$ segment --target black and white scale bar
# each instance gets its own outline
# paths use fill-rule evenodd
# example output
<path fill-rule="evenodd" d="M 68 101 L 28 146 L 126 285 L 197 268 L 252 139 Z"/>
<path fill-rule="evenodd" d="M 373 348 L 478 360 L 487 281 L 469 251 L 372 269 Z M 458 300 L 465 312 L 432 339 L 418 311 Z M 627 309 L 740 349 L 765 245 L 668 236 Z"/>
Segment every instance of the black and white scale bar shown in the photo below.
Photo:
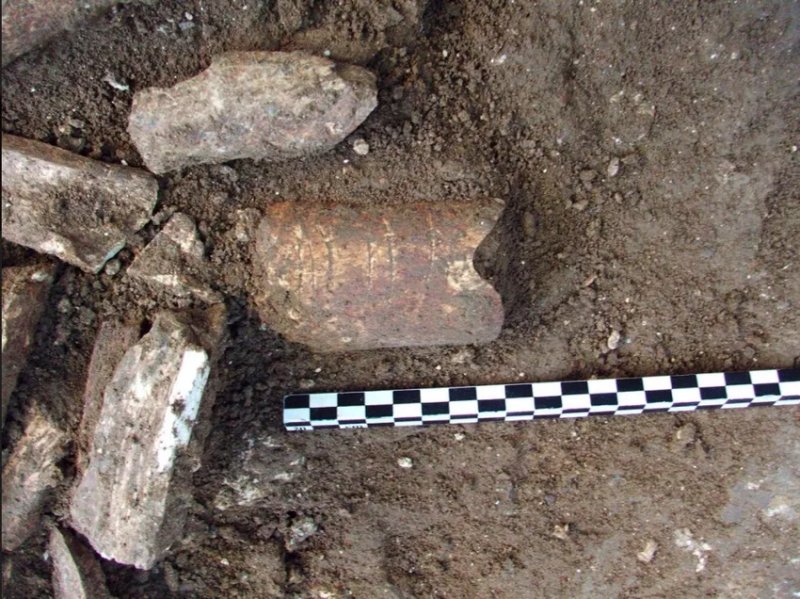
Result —
<path fill-rule="evenodd" d="M 294 394 L 284 397 L 284 424 L 287 430 L 309 430 L 329 428 L 360 428 L 378 426 L 410 426 L 440 423 L 473 423 L 485 421 L 519 421 L 552 418 L 573 418 L 594 415 L 626 415 L 653 412 L 677 412 L 710 409 L 727 409 L 760 406 L 800 405 L 800 368 L 728 373 L 715 373 L 542 383 L 530 383 L 354 392 Z"/>

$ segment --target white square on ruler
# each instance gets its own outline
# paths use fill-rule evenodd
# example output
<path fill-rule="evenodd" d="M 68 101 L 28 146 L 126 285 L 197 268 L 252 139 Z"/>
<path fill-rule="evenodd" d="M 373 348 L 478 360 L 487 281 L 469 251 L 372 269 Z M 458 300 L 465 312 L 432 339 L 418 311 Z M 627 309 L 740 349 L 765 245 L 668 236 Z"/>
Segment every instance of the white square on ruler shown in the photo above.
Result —
<path fill-rule="evenodd" d="M 561 418 L 578 418 L 587 416 L 589 414 L 589 410 L 584 411 L 584 412 L 562 413 Z"/>
<path fill-rule="evenodd" d="M 721 387 L 726 385 L 725 378 L 723 373 L 703 373 L 697 375 L 698 387 Z"/>
<path fill-rule="evenodd" d="M 650 377 L 643 377 L 643 382 L 644 390 L 670 390 L 672 385 L 670 376 L 652 376 Z"/>
<path fill-rule="evenodd" d="M 476 388 L 477 399 L 501 399 L 505 398 L 505 385 L 483 385 Z"/>
<path fill-rule="evenodd" d="M 751 399 L 755 397 L 754 387 L 750 384 L 746 384 L 744 385 L 732 385 L 727 387 L 727 397 L 730 399 Z"/>
<path fill-rule="evenodd" d="M 646 403 L 646 396 L 644 391 L 626 391 L 617 393 L 618 403 L 620 407 L 631 406 L 644 406 Z"/>
<path fill-rule="evenodd" d="M 310 408 L 337 407 L 337 393 L 321 393 L 319 394 L 311 394 L 309 397 L 309 404 Z"/>
<path fill-rule="evenodd" d="M 532 412 L 534 409 L 534 402 L 533 398 L 508 398 L 506 401 L 506 412 Z"/>
<path fill-rule="evenodd" d="M 562 406 L 564 410 L 581 409 L 589 409 L 591 403 L 589 394 L 575 394 L 573 395 L 566 395 L 562 397 Z"/>
<path fill-rule="evenodd" d="M 533 419 L 533 414 L 525 414 L 523 415 L 507 415 L 504 420 L 511 421 L 528 421 Z"/>
<path fill-rule="evenodd" d="M 593 379 L 587 381 L 588 385 L 589 393 L 593 394 L 606 393 L 617 393 L 616 379 Z"/>
<path fill-rule="evenodd" d="M 667 410 L 672 413 L 676 412 L 689 411 L 695 410 L 697 408 L 694 406 L 687 405 L 685 406 L 672 406 Z"/>
<path fill-rule="evenodd" d="M 445 402 L 449 401 L 449 388 L 432 388 L 430 389 L 421 389 L 420 393 L 422 403 L 439 402 Z"/>
<path fill-rule="evenodd" d="M 366 418 L 365 410 L 365 406 L 340 406 L 337 410 L 337 420 L 362 420 Z"/>
<path fill-rule="evenodd" d="M 800 395 L 800 381 L 788 381 L 780 383 L 781 395 L 784 396 L 791 396 Z"/>
<path fill-rule="evenodd" d="M 477 400 L 468 400 L 464 401 L 454 401 L 450 402 L 450 416 L 467 415 L 477 415 L 478 411 L 478 404 Z"/>
<path fill-rule="evenodd" d="M 369 391 L 365 393 L 365 405 L 389 405 L 393 403 L 393 391 Z"/>
<path fill-rule="evenodd" d="M 284 423 L 288 425 L 295 422 L 310 422 L 310 409 L 306 408 L 291 408 L 284 410 Z"/>
<path fill-rule="evenodd" d="M 532 385 L 534 397 L 552 397 L 561 395 L 561 386 L 560 382 L 554 382 L 550 383 L 535 383 Z"/>
<path fill-rule="evenodd" d="M 394 404 L 394 418 L 402 418 L 421 417 L 421 404 L 417 403 L 412 404 Z"/>
<path fill-rule="evenodd" d="M 750 373 L 752 384 L 760 384 L 775 383 L 779 382 L 778 374 L 776 370 L 762 370 L 758 371 L 753 371 Z"/>
<path fill-rule="evenodd" d="M 672 390 L 672 395 L 674 403 L 682 403 L 697 402 L 701 400 L 700 390 L 694 386 L 690 388 L 680 388 Z"/>

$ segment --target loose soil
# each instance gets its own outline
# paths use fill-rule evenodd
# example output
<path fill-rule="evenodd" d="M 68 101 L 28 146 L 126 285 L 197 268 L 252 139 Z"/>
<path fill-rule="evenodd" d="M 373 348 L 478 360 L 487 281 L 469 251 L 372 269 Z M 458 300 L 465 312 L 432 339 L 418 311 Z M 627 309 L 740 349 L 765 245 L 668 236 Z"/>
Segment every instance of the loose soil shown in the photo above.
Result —
<path fill-rule="evenodd" d="M 787 2 L 680 3 L 369 0 L 324 3 L 308 0 L 163 0 L 149 4 L 127 4 L 7 66 L 2 72 L 2 131 L 48 142 L 107 162 L 142 165 L 125 129 L 133 90 L 169 85 L 200 72 L 219 51 L 303 48 L 366 66 L 379 76 L 379 106 L 351 138 L 324 155 L 272 164 L 243 161 L 194 168 L 160 177 L 159 223 L 177 209 L 196 219 L 229 314 L 231 343 L 217 372 L 220 386 L 203 465 L 194 475 L 195 501 L 183 541 L 151 572 L 103 563 L 112 592 L 118 597 L 700 597 L 792 597 L 800 593 L 800 416 L 795 408 L 532 423 L 285 434 L 280 425 L 281 398 L 288 391 L 387 388 L 796 366 L 800 360 L 800 175 L 799 4 Z M 503 296 L 507 320 L 500 338 L 489 345 L 323 354 L 286 342 L 258 320 L 252 300 L 251 232 L 259 211 L 273 201 L 374 204 L 498 197 L 507 206 L 498 226 L 482 246 L 477 265 Z M 124 269 L 160 227 L 145 228 L 120 255 L 124 271 L 112 277 L 61 267 L 28 367 L 21 375 L 4 432 L 4 452 L 13 445 L 33 404 L 76 432 L 86 368 L 99 321 L 109 318 L 151 317 L 156 309 L 186 305 L 126 278 Z M 44 528 L 19 553 L 3 556 L 3 583 L 9 597 L 45 597 L 51 593 Z M 3 241 L 3 264 L 30 264 L 42 257 Z M 659 546 L 649 564 L 636 559 L 649 539 Z M 48 520 L 64 517 L 64 499 L 54 501 Z M 67 488 L 74 470 L 74 456 L 61 463 Z M 352 151 L 358 137 L 371 146 L 366 157 Z M 108 77 L 131 87 L 127 92 L 108 85 Z M 618 349 L 608 349 L 614 331 L 620 334 Z"/>

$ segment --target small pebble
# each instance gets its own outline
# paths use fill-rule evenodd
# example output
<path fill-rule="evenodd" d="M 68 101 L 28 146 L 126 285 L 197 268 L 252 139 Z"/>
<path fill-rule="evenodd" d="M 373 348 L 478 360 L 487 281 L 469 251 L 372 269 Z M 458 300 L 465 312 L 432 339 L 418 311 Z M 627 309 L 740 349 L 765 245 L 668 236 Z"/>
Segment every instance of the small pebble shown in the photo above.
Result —
<path fill-rule="evenodd" d="M 620 162 L 619 158 L 615 157 L 611 159 L 608 165 L 607 174 L 609 178 L 614 177 L 618 174 L 620 166 Z"/>
<path fill-rule="evenodd" d="M 360 138 L 353 141 L 353 149 L 355 153 L 361 156 L 364 156 L 368 154 L 370 148 L 367 142 Z"/>
<path fill-rule="evenodd" d="M 587 208 L 588 204 L 588 200 L 584 199 L 578 201 L 571 204 L 571 207 L 576 210 L 580 212 L 581 212 Z"/>
<path fill-rule="evenodd" d="M 570 524 L 566 523 L 562 525 L 555 525 L 552 535 L 553 536 L 561 540 L 568 540 L 569 525 Z"/>
<path fill-rule="evenodd" d="M 607 340 L 607 345 L 608 349 L 613 351 L 617 349 L 619 345 L 621 337 L 619 331 L 613 330 L 609 336 Z"/>
<path fill-rule="evenodd" d="M 102 80 L 113 88 L 120 91 L 129 91 L 130 89 L 129 85 L 119 82 L 113 75 L 109 73 Z"/>
<path fill-rule="evenodd" d="M 397 462 L 398 466 L 405 469 L 409 469 L 413 467 L 413 462 L 411 458 L 406 457 L 402 457 L 397 460 Z"/>
<path fill-rule="evenodd" d="M 637 560 L 643 563 L 650 563 L 653 559 L 658 548 L 658 544 L 652 539 L 649 539 L 645 544 L 643 549 L 637 555 Z"/>
<path fill-rule="evenodd" d="M 121 269 L 121 262 L 117 259 L 113 259 L 108 261 L 105 267 L 105 274 L 112 277 L 119 273 Z"/>
<path fill-rule="evenodd" d="M 71 302 L 68 298 L 64 297 L 58 302 L 57 306 L 57 310 L 61 313 L 67 313 L 72 310 L 72 306 Z"/>

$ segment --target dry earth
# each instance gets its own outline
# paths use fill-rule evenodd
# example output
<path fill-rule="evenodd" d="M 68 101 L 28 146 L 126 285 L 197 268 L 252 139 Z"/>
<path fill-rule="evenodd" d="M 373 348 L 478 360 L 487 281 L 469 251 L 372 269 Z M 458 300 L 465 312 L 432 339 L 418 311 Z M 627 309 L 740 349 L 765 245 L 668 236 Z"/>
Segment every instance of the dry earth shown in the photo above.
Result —
<path fill-rule="evenodd" d="M 195 502 L 183 540 L 157 568 L 146 572 L 103 563 L 111 590 L 118 597 L 747 597 L 798 597 L 800 590 L 800 420 L 796 408 L 553 422 L 286 434 L 280 427 L 280 399 L 287 391 L 380 388 L 797 366 L 800 359 L 800 152 L 800 2 L 714 2 L 692 3 L 369 0 L 326 2 L 295 0 L 164 0 L 148 4 L 127 4 L 3 68 L 2 131 L 58 145 L 107 162 L 142 165 L 125 129 L 133 91 L 194 76 L 221 50 L 304 48 L 366 66 L 378 76 L 379 106 L 350 138 L 328 154 L 276 164 L 235 161 L 223 166 L 198 166 L 160 177 L 160 211 L 185 211 L 197 221 L 230 314 L 231 342 L 202 467 L 194 474 Z M 488 197 L 507 203 L 500 223 L 481 248 L 479 267 L 502 294 L 507 318 L 500 338 L 489 345 L 325 354 L 287 343 L 257 321 L 249 250 L 236 211 L 262 209 L 273 201 L 371 204 Z M 98 323 L 110 316 L 144 316 L 177 302 L 126 278 L 124 269 L 159 229 L 151 224 L 121 256 L 123 271 L 114 277 L 61 267 L 27 367 L 20 377 L 4 432 L 4 452 L 17 440 L 32 405 L 76 430 L 84 378 Z M 45 528 L 18 552 L 3 555 L 3 586 L 8 597 L 45 597 L 51 593 Z M 3 265 L 31 264 L 36 255 L 4 241 Z M 658 545 L 648 564 L 636 558 L 650 540 Z M 370 144 L 366 157 L 351 149 L 358 137 Z M 47 518 L 64 517 L 64 502 L 55 502 Z M 69 482 L 75 458 L 59 464 Z M 608 338 L 619 332 L 618 349 L 609 350 Z"/>

